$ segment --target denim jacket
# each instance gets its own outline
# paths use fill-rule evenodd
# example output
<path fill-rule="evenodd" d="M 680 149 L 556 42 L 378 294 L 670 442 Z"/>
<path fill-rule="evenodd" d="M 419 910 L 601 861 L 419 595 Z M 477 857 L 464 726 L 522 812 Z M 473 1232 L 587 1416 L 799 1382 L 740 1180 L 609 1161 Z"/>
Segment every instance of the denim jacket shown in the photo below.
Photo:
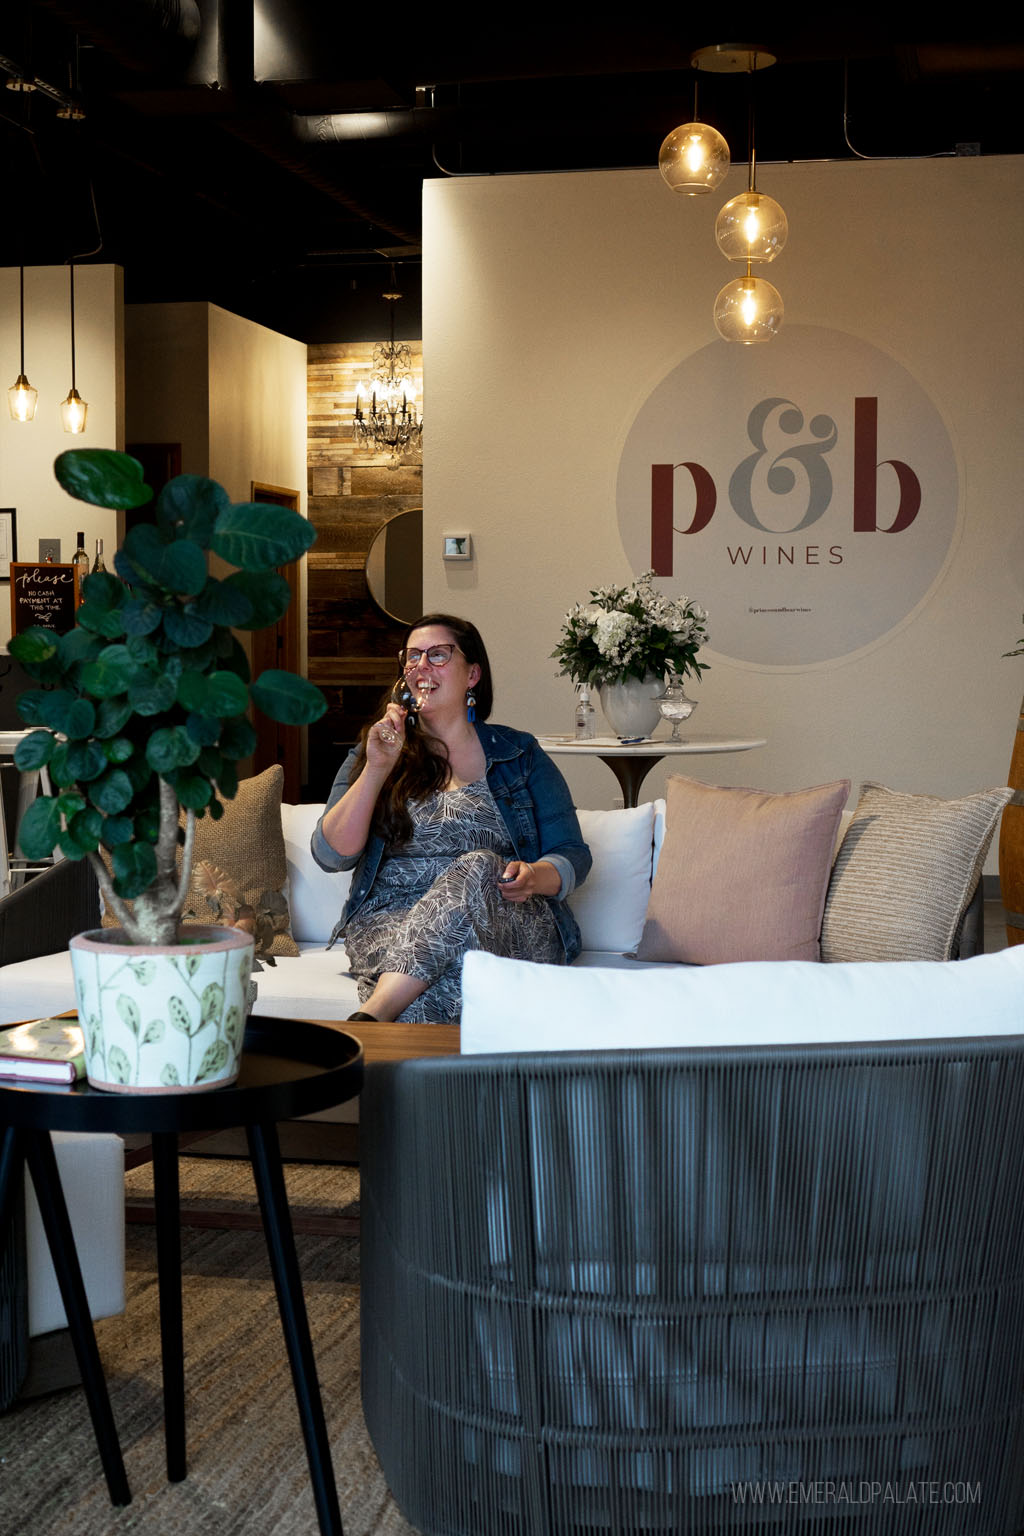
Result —
<path fill-rule="evenodd" d="M 570 793 L 561 773 L 531 735 L 504 726 L 479 723 L 475 726 L 486 756 L 486 780 L 507 829 L 517 858 L 530 863 L 544 858 L 558 870 L 562 885 L 557 896 L 548 898 L 568 961 L 574 959 L 582 949 L 580 931 L 565 898 L 584 880 L 592 864 L 589 848 L 583 841 Z M 311 851 L 319 867 L 332 872 L 355 868 L 350 895 L 329 943 L 335 943 L 350 917 L 361 907 L 371 889 L 387 845 L 384 839 L 372 832 L 360 856 L 343 856 L 332 849 L 322 833 L 322 817 L 311 837 Z M 354 752 L 348 756 L 334 780 L 324 815 L 347 790 L 355 758 Z"/>

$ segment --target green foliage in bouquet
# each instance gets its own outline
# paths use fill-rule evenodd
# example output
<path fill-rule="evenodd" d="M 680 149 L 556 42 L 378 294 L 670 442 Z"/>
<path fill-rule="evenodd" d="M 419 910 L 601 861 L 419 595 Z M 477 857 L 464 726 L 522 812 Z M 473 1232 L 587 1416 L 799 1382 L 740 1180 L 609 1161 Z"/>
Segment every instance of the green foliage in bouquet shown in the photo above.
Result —
<path fill-rule="evenodd" d="M 257 735 L 246 715 L 250 702 L 275 721 L 297 726 L 317 720 L 327 707 L 321 692 L 306 680 L 280 670 L 268 670 L 252 681 L 246 654 L 231 630 L 258 630 L 277 623 L 289 605 L 289 585 L 274 568 L 298 558 L 316 538 L 312 526 L 295 512 L 268 504 L 233 504 L 219 483 L 184 474 L 169 482 L 155 502 L 153 522 L 133 526 L 114 559 L 117 576 L 103 571 L 86 577 L 75 628 L 62 636 L 34 627 L 11 639 L 10 652 L 41 687 L 21 694 L 17 706 L 23 720 L 35 729 L 19 744 L 14 759 L 20 771 L 48 768 L 53 792 L 35 800 L 20 824 L 20 843 L 27 857 L 41 860 L 58 848 L 67 859 L 89 859 L 107 903 L 133 943 L 174 943 L 190 883 L 195 817 L 224 814 L 217 797 L 232 798 L 237 790 L 237 763 L 254 751 Z M 138 508 L 153 499 L 137 460 L 112 450 L 78 449 L 59 455 L 54 470 L 62 487 L 79 500 L 113 509 Z M 208 550 L 238 569 L 221 579 L 208 574 Z M 179 807 L 186 811 L 183 854 L 178 865 Z"/>

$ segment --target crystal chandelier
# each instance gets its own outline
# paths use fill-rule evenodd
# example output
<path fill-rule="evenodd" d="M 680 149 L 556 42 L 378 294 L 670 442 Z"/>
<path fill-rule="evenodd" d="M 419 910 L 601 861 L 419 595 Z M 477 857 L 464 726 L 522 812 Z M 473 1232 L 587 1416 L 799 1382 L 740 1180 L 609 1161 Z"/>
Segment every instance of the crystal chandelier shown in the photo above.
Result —
<path fill-rule="evenodd" d="M 403 296 L 396 290 L 393 265 L 391 271 L 391 290 L 381 295 L 389 304 L 390 325 L 389 340 L 374 346 L 371 378 L 357 385 L 354 423 L 355 441 L 367 451 L 389 454 L 388 469 L 397 469 L 403 460 L 421 453 L 423 422 L 416 410 L 416 397 L 411 350 L 408 343 L 395 343 L 395 304 Z"/>

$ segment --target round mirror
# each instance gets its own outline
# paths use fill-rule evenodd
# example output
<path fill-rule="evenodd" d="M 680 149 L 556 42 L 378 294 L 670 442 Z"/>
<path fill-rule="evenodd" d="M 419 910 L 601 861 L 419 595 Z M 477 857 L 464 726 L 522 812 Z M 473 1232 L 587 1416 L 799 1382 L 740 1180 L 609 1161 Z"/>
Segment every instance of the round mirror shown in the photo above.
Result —
<path fill-rule="evenodd" d="M 422 591 L 422 507 L 398 513 L 379 529 L 367 554 L 365 572 L 371 595 L 384 614 L 400 623 L 411 624 L 423 612 Z"/>

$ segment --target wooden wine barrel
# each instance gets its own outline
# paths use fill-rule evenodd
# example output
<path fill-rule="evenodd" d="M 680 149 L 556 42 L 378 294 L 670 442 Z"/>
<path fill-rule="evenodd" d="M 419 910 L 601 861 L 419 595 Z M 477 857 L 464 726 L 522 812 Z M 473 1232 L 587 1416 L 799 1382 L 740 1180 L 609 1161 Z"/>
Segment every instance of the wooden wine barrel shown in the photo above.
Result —
<path fill-rule="evenodd" d="M 1007 939 L 1009 945 L 1024 943 L 1024 700 L 1021 709 L 1007 782 L 1015 791 L 1014 798 L 1003 810 L 999 846 L 999 859 L 1001 898 L 1006 913 Z"/>

